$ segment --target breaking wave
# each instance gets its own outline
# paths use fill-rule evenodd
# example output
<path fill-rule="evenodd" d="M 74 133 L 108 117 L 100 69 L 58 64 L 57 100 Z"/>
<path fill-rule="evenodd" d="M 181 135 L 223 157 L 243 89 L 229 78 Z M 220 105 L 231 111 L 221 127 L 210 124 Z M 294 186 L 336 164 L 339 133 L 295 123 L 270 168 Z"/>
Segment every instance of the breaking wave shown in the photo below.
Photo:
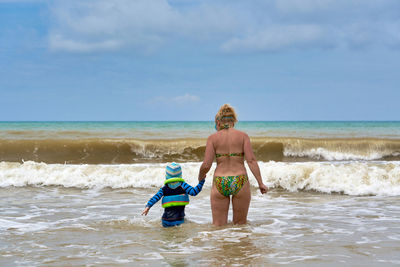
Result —
<path fill-rule="evenodd" d="M 129 139 L 74 139 L 4 140 L 0 140 L 0 161 L 15 162 L 30 161 L 50 163 L 85 164 L 116 164 L 139 163 L 161 163 L 173 161 L 186 162 L 193 162 L 202 161 L 204 156 L 206 139 L 175 139 L 151 140 Z M 272 138 L 261 137 L 252 139 L 252 144 L 257 160 L 267 162 L 271 160 L 287 162 L 310 161 L 319 161 L 380 160 L 393 161 L 400 160 L 400 140 L 393 139 L 315 139 L 293 138 Z"/>
<path fill-rule="evenodd" d="M 272 162 L 260 162 L 260 167 L 264 182 L 272 188 L 282 188 L 289 191 L 297 191 L 308 190 L 326 193 L 341 193 L 351 195 L 372 195 L 395 196 L 400 195 L 400 161 L 384 162 Z M 0 187 L 49 186 L 55 186 L 85 188 L 130 188 L 140 188 L 161 187 L 165 179 L 165 164 L 161 163 L 122 164 L 118 165 L 54 164 L 38 163 L 30 161 L 21 163 L 0 162 Z M 193 185 L 197 185 L 197 177 L 200 163 L 182 163 L 183 175 L 187 182 Z M 205 187 L 210 189 L 214 168 L 214 164 L 207 177 Z M 253 187 L 257 186 L 256 180 L 248 169 L 250 183 Z"/>

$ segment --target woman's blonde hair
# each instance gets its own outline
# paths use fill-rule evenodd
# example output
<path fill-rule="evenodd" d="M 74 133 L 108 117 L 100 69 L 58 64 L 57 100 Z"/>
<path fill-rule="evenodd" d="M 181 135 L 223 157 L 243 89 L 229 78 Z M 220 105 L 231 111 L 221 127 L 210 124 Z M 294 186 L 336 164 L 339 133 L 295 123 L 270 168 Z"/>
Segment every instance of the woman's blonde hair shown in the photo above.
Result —
<path fill-rule="evenodd" d="M 221 106 L 215 117 L 215 121 L 219 121 L 223 123 L 236 123 L 237 121 L 237 117 L 236 113 L 234 109 L 231 105 L 227 104 L 225 104 Z"/>

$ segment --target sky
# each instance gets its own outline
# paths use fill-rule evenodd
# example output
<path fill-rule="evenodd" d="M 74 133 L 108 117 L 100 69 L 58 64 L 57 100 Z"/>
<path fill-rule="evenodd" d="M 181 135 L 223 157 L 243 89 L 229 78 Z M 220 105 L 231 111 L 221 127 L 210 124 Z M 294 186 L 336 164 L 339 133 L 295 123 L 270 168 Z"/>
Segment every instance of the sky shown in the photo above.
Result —
<path fill-rule="evenodd" d="M 400 120 L 400 1 L 396 0 L 197 0 L 53 0 L 0 0 L 0 121 L 165 121 L 211 121 L 222 104 L 229 103 L 237 110 L 239 120 L 277 121 L 320 120 Z"/>

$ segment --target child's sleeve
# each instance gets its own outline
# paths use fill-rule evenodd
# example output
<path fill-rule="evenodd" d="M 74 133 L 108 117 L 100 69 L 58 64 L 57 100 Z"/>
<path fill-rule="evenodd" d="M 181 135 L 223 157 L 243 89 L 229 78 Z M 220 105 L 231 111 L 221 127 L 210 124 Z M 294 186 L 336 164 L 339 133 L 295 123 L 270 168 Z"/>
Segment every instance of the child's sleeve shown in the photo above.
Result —
<path fill-rule="evenodd" d="M 199 182 L 199 184 L 195 187 L 190 186 L 190 185 L 185 182 L 183 182 L 181 186 L 186 192 L 188 194 L 192 196 L 196 196 L 202 189 L 203 186 L 205 182 L 205 179 L 203 179 L 203 180 Z"/>
<path fill-rule="evenodd" d="M 146 207 L 149 207 L 150 208 L 156 203 L 163 197 L 163 190 L 161 187 L 160 190 L 150 199 L 146 205 Z"/>

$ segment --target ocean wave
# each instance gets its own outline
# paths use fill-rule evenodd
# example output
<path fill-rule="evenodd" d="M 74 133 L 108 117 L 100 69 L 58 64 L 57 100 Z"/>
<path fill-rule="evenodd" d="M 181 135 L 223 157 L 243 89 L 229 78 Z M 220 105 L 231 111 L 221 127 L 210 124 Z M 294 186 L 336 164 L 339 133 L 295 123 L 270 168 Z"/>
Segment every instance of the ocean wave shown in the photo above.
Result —
<path fill-rule="evenodd" d="M 342 193 L 348 195 L 372 195 L 395 196 L 400 195 L 400 162 L 395 161 L 393 162 L 318 162 L 288 163 L 278 162 L 265 163 L 261 164 L 262 173 L 265 178 L 276 187 L 280 187 L 290 191 L 310 190 L 325 193 Z"/>
<path fill-rule="evenodd" d="M 294 139 L 290 138 L 281 142 L 284 144 L 284 156 L 290 158 L 307 158 L 317 160 L 327 160 L 331 161 L 346 160 L 378 160 L 382 159 L 387 160 L 400 160 L 400 140 L 384 139 L 305 139 Z"/>
<path fill-rule="evenodd" d="M 83 164 L 115 164 L 138 163 L 163 163 L 172 161 L 187 162 L 203 161 L 206 139 L 141 140 L 137 139 L 79 139 L 13 140 L 0 140 L 0 161 L 16 162 L 29 161 L 52 163 Z M 400 160 L 400 140 L 382 139 L 311 139 L 289 138 L 252 138 L 252 144 L 257 160 L 267 162 L 271 160 L 284 162 L 303 161 L 374 160 L 382 160 L 393 161 Z"/>
<path fill-rule="evenodd" d="M 274 162 L 259 162 L 261 172 L 265 183 L 272 188 L 282 188 L 289 191 L 315 191 L 323 193 L 341 193 L 349 195 L 371 195 L 394 196 L 400 195 L 400 161 L 386 162 L 307 162 L 297 163 Z M 56 186 L 82 188 L 142 188 L 161 187 L 165 179 L 165 164 L 160 163 L 142 164 L 96 165 L 49 164 L 30 162 L 20 163 L 0 162 L 0 187 L 49 186 Z M 201 163 L 182 163 L 183 175 L 184 179 L 192 185 L 196 185 L 198 172 Z M 205 187 L 210 189 L 215 166 L 214 164 L 207 177 Z M 257 187 L 257 183 L 248 168 L 249 179 L 252 187 Z"/>
<path fill-rule="evenodd" d="M 156 140 L 120 139 L 51 139 L 49 140 L 0 140 L 0 160 L 12 162 L 32 161 L 49 163 L 88 164 L 110 164 L 133 163 L 183 161 L 183 162 L 194 161 L 200 161 L 204 155 L 205 147 L 205 140 L 199 139 Z"/>

